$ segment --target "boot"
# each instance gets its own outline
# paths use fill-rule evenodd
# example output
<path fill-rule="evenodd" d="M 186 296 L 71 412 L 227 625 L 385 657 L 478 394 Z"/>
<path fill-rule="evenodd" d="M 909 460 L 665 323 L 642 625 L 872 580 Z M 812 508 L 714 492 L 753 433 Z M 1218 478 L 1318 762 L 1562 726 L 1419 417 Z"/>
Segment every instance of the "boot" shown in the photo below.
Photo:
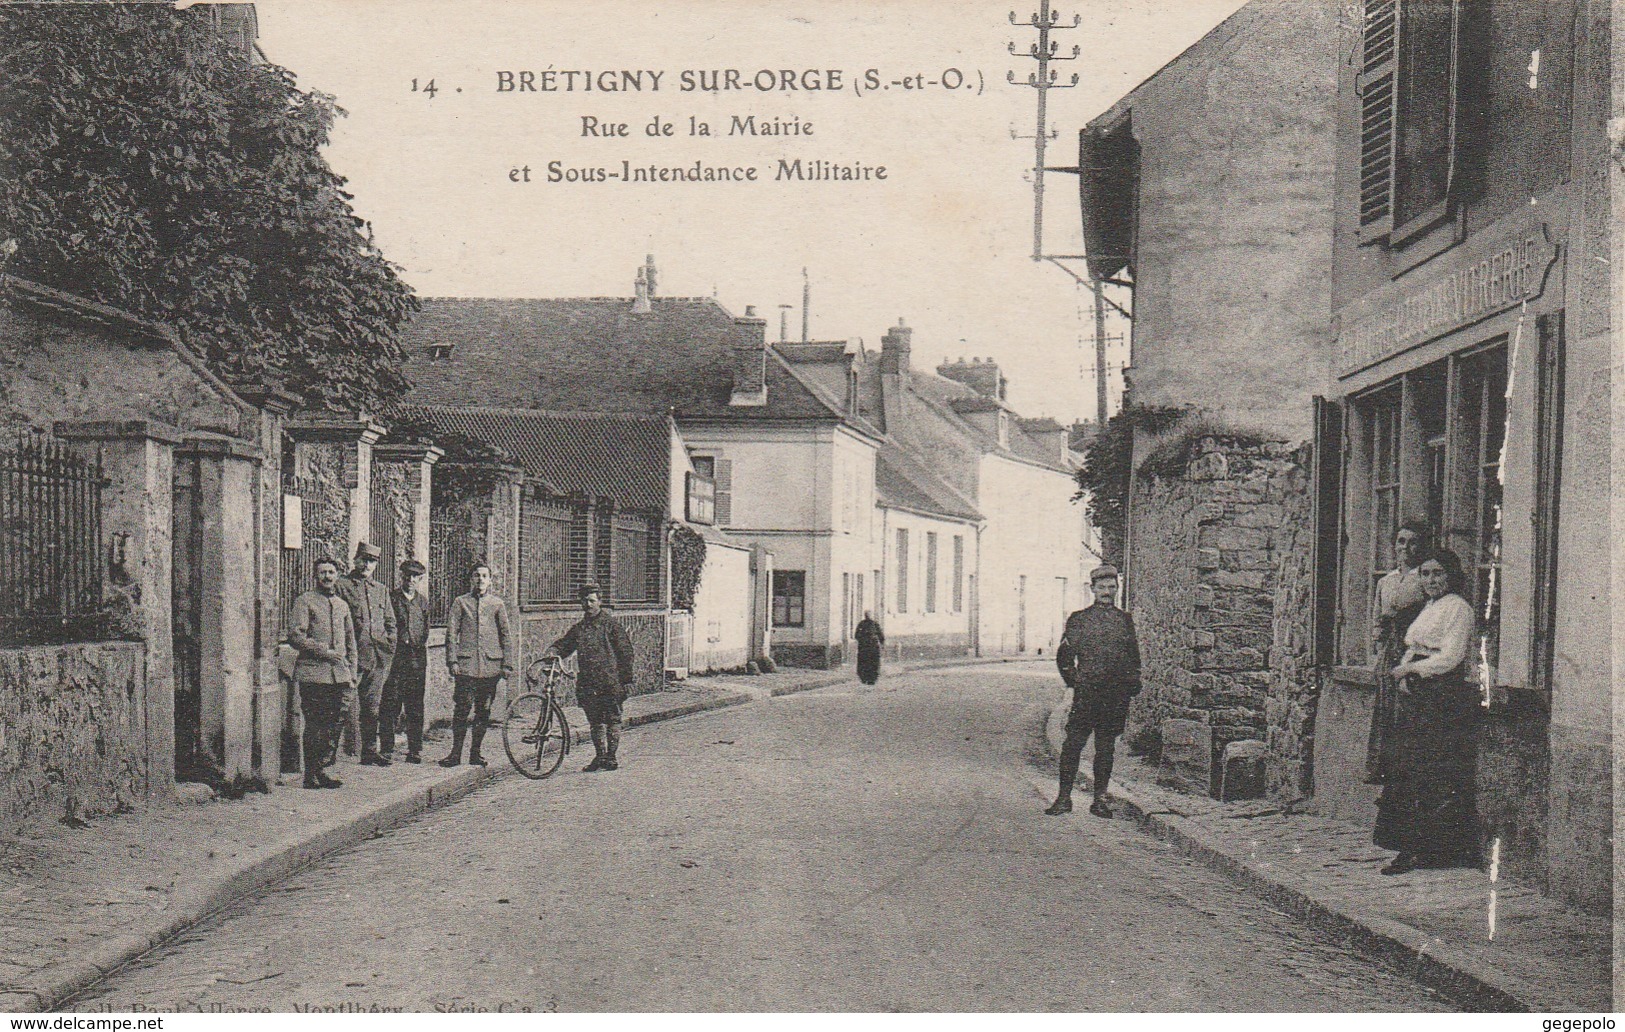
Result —
<path fill-rule="evenodd" d="M 488 765 L 481 753 L 481 745 L 486 732 L 485 722 L 481 721 L 476 723 L 472 731 L 468 764 L 483 767 Z"/>
<path fill-rule="evenodd" d="M 465 733 L 465 727 L 454 727 L 452 748 L 450 754 L 439 762 L 440 767 L 451 768 L 461 765 L 462 752 Z"/>
<path fill-rule="evenodd" d="M 622 731 L 620 723 L 608 724 L 605 730 L 606 748 L 602 769 L 609 771 L 618 770 L 617 753 Z"/>
<path fill-rule="evenodd" d="M 1058 794 L 1056 800 L 1043 812 L 1047 815 L 1055 816 L 1070 813 L 1073 809 L 1071 797 L 1074 783 L 1075 775 L 1070 776 L 1063 772 L 1060 778 Z"/>
<path fill-rule="evenodd" d="M 583 772 L 596 772 L 604 769 L 604 762 L 607 749 L 607 735 L 606 728 L 602 725 L 592 725 L 590 730 L 595 752 L 594 758 L 587 766 L 583 768 Z"/>

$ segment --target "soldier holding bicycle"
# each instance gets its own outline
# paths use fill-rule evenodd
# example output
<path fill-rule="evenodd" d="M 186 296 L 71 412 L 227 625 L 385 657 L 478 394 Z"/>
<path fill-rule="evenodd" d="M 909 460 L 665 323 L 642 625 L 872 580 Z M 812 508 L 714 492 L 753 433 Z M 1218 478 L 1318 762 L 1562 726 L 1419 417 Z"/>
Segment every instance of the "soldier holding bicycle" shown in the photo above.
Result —
<path fill-rule="evenodd" d="M 580 597 L 585 615 L 548 649 L 548 654 L 567 657 L 573 653 L 578 657 L 577 698 L 587 714 L 596 756 L 584 769 L 584 773 L 618 769 L 617 753 L 622 729 L 622 705 L 630 693 L 633 680 L 633 647 L 624 628 L 603 610 L 601 592 L 597 585 L 589 583 L 581 588 Z"/>

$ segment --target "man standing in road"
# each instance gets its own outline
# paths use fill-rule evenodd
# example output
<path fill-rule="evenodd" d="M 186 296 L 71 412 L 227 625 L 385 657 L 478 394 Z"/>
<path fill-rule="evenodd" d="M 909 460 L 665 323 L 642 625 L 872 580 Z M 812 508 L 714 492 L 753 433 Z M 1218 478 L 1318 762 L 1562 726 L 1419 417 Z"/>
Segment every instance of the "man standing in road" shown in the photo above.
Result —
<path fill-rule="evenodd" d="M 394 609 L 386 587 L 373 578 L 381 554 L 379 548 L 362 541 L 357 548 L 353 570 L 340 583 L 337 590 L 350 607 L 357 640 L 357 688 L 346 696 L 348 754 L 353 750 L 355 732 L 359 732 L 362 765 L 387 766 L 392 762 L 380 755 L 377 749 L 378 720 L 384 685 L 388 677 L 396 644 L 396 625 Z M 360 705 L 358 729 L 356 710 L 357 700 Z"/>
<path fill-rule="evenodd" d="M 294 670 L 304 722 L 302 747 L 305 789 L 338 788 L 342 783 L 323 771 L 327 756 L 336 741 L 340 697 L 353 683 L 356 660 L 356 641 L 348 604 L 337 594 L 338 564 L 324 557 L 315 564 L 317 589 L 300 594 L 289 616 L 289 642 L 298 652 Z"/>
<path fill-rule="evenodd" d="M 1072 811 L 1071 795 L 1083 747 L 1092 732 L 1095 737 L 1093 799 L 1089 813 L 1108 820 L 1113 814 L 1105 802 L 1117 737 L 1123 732 L 1131 698 L 1140 692 L 1140 655 L 1132 616 L 1114 605 L 1119 585 L 1118 571 L 1108 564 L 1093 570 L 1090 585 L 1096 601 L 1090 607 L 1070 614 L 1055 657 L 1062 676 L 1074 693 L 1061 755 L 1058 798 L 1044 812 L 1055 816 Z"/>
<path fill-rule="evenodd" d="M 407 738 L 406 763 L 421 764 L 429 616 L 423 584 L 427 568 L 416 560 L 407 560 L 400 565 L 400 587 L 391 593 L 397 629 L 397 645 L 389 676 L 384 689 L 379 728 L 380 752 L 385 759 L 391 759 L 398 719 L 403 723 Z"/>
<path fill-rule="evenodd" d="M 460 765 L 465 734 L 472 728 L 468 763 L 478 766 L 487 766 L 480 752 L 498 682 L 514 673 L 516 648 L 507 610 L 502 600 L 491 592 L 492 580 L 490 568 L 482 562 L 471 570 L 471 592 L 456 599 L 449 609 L 446 637 L 448 668 L 454 679 L 453 742 L 451 753 L 439 763 L 448 768 Z"/>
<path fill-rule="evenodd" d="M 548 652 L 563 657 L 578 654 L 577 698 L 587 715 L 595 751 L 595 758 L 584 768 L 584 773 L 618 769 L 617 753 L 622 729 L 622 705 L 630 693 L 633 682 L 633 648 L 624 628 L 603 610 L 600 589 L 594 583 L 582 586 L 580 597 L 585 615 L 549 648 Z"/>

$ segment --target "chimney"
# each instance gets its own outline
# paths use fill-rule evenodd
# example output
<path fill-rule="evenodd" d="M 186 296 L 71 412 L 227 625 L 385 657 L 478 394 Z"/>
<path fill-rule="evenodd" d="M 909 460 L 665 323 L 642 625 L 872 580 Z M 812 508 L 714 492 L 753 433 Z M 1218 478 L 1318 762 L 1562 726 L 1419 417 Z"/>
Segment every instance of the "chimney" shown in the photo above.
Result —
<path fill-rule="evenodd" d="M 983 396 L 998 401 L 1006 400 L 1007 381 L 1002 375 L 1000 368 L 992 359 L 973 358 L 968 364 L 962 357 L 957 363 L 945 363 L 935 370 L 939 376 L 964 384 Z"/>
<path fill-rule="evenodd" d="M 881 361 L 881 374 L 902 375 L 908 373 L 910 366 L 910 358 L 912 329 L 908 327 L 900 316 L 897 325 L 889 330 L 882 338 Z"/>
<path fill-rule="evenodd" d="M 640 267 L 637 272 L 634 285 L 635 295 L 632 311 L 635 314 L 649 314 L 652 310 L 650 292 L 646 275 L 646 267 Z"/>
<path fill-rule="evenodd" d="M 767 320 L 757 316 L 755 306 L 747 306 L 744 315 L 733 319 L 739 329 L 731 346 L 732 391 L 729 404 L 735 407 L 759 407 L 767 405 L 767 397 L 765 380 Z"/>

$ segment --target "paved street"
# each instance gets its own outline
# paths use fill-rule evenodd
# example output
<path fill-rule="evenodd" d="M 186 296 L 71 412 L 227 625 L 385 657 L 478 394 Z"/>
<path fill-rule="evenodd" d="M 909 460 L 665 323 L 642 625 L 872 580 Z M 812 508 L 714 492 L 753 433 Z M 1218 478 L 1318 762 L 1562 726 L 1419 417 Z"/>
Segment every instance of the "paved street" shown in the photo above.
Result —
<path fill-rule="evenodd" d="M 168 1010 L 314 1007 L 498 1010 L 1438 1010 L 1446 1005 L 1431 993 L 1339 947 L 1138 831 L 1127 819 L 1047 818 L 1025 775 L 1023 715 L 1055 695 L 1054 672 L 1039 664 L 932 671 L 883 680 L 877 689 L 831 688 L 631 731 L 621 772 L 584 776 L 579 752 L 557 778 L 536 784 L 513 777 L 324 862 L 124 970 L 78 1004 Z"/>

